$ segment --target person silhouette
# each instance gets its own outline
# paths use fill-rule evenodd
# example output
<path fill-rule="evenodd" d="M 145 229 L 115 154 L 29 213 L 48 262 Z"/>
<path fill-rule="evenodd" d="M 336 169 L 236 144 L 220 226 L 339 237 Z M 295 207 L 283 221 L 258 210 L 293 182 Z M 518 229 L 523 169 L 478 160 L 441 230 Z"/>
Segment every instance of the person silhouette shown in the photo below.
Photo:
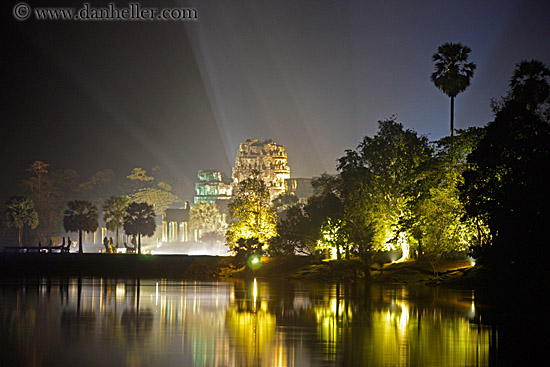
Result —
<path fill-rule="evenodd" d="M 115 253 L 116 251 L 114 247 L 113 241 L 112 237 L 109 237 L 109 245 L 111 252 L 111 253 Z"/>
<path fill-rule="evenodd" d="M 109 242 L 108 238 L 106 237 L 104 237 L 103 242 L 104 248 L 105 246 L 105 251 L 106 253 L 110 253 Z"/>

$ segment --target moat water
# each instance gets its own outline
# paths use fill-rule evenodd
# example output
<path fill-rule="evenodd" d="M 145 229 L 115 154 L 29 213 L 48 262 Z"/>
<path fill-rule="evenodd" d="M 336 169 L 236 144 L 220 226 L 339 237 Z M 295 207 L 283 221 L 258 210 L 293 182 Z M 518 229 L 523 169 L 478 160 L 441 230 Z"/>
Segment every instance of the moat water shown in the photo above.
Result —
<path fill-rule="evenodd" d="M 460 290 L 437 287 L 388 286 L 360 284 L 327 284 L 261 280 L 196 282 L 147 279 L 133 280 L 90 278 L 71 278 L 65 279 L 36 278 L 23 280 L 0 280 L 0 366 L 329 366 L 488 366 L 505 365 L 499 353 L 499 346 L 502 342 L 498 325 L 484 320 L 484 309 L 491 309 L 491 305 L 481 304 L 474 290 Z"/>

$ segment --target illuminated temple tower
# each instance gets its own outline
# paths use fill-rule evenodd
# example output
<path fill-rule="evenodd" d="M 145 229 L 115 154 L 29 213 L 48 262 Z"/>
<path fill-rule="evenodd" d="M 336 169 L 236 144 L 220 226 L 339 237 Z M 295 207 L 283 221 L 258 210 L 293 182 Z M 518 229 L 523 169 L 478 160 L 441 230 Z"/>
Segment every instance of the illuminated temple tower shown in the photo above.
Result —
<path fill-rule="evenodd" d="M 285 180 L 290 178 L 290 168 L 287 162 L 287 154 L 284 149 L 284 146 L 278 144 L 269 139 L 261 142 L 257 139 L 249 139 L 245 142 L 240 144 L 232 174 L 233 184 L 236 185 L 240 182 L 250 177 L 253 170 L 259 171 L 260 175 L 270 192 L 271 200 L 280 194 L 285 192 Z"/>

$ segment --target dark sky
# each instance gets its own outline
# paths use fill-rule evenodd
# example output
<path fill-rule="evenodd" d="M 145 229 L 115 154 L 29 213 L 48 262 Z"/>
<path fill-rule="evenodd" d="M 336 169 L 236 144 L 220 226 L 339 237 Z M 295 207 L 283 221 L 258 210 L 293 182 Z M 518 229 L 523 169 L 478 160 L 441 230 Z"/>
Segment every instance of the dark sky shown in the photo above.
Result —
<path fill-rule="evenodd" d="M 430 56 L 445 42 L 462 42 L 472 48 L 471 60 L 478 65 L 471 87 L 456 98 L 456 127 L 482 126 L 492 119 L 489 99 L 504 95 L 515 64 L 522 60 L 538 59 L 550 66 L 550 1 L 542 1 L 305 1 L 289 0 L 141 2 L 142 7 L 195 7 L 200 17 L 195 21 L 106 21 L 98 22 L 15 20 L 11 12 L 16 1 L 2 3 L 1 59 L 2 63 L 2 170 L 1 185 L 2 197 L 17 193 L 18 184 L 26 169 L 34 160 L 43 160 L 55 168 L 73 168 L 84 178 L 107 167 L 128 174 L 133 167 L 165 166 L 174 176 L 190 183 L 189 195 L 198 169 L 218 169 L 230 174 L 239 143 L 249 138 L 272 139 L 286 147 L 293 177 L 309 177 L 335 169 L 335 160 L 357 145 L 363 136 L 375 134 L 378 120 L 394 115 L 405 125 L 434 140 L 449 133 L 449 99 L 428 79 L 434 67 Z M 29 6 L 62 6 L 81 7 L 84 2 L 28 1 Z M 106 2 L 90 2 L 92 6 L 105 6 Z M 128 2 L 116 2 L 119 7 L 127 6 Z"/>

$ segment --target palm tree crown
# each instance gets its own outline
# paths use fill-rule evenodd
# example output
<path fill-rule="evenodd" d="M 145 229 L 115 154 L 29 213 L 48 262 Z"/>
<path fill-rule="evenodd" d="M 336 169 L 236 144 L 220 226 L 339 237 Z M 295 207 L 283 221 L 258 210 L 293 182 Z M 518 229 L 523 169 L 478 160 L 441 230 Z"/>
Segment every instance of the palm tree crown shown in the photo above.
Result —
<path fill-rule="evenodd" d="M 540 60 L 532 60 L 530 61 L 523 61 L 517 64 L 513 75 L 510 81 L 510 87 L 512 91 L 512 97 L 523 104 L 528 109 L 536 109 L 537 105 L 544 102 L 550 94 L 550 87 L 547 79 L 550 75 L 550 71 Z"/>
<path fill-rule="evenodd" d="M 65 209 L 63 221 L 64 227 L 67 232 L 79 232 L 79 253 L 83 253 L 82 244 L 82 232 L 92 232 L 96 231 L 99 225 L 98 220 L 97 208 L 88 201 L 76 200 L 68 203 L 68 209 Z"/>
<path fill-rule="evenodd" d="M 120 196 L 122 197 L 111 197 L 104 202 L 103 209 L 103 220 L 105 221 L 107 229 L 110 231 L 116 231 L 116 240 L 115 247 L 118 247 L 119 228 L 123 226 L 124 222 L 124 218 L 129 201 L 126 197 Z"/>
<path fill-rule="evenodd" d="M 19 232 L 19 246 L 22 246 L 22 231 L 24 226 L 28 226 L 33 229 L 36 228 L 39 222 L 37 212 L 34 207 L 33 201 L 31 199 L 24 196 L 15 196 L 10 198 L 6 204 L 5 220 L 8 226 L 17 228 Z"/>
<path fill-rule="evenodd" d="M 126 214 L 124 217 L 124 229 L 126 234 L 136 236 L 138 237 L 138 253 L 141 254 L 141 236 L 144 235 L 149 237 L 153 235 L 156 228 L 154 207 L 146 203 L 141 203 L 131 202 L 126 209 Z"/>
<path fill-rule="evenodd" d="M 454 98 L 460 93 L 466 90 L 470 85 L 471 78 L 473 77 L 476 66 L 473 62 L 468 62 L 468 57 L 471 52 L 470 48 L 460 43 L 446 43 L 438 47 L 438 52 L 433 54 L 432 58 L 435 64 L 435 71 L 431 74 L 431 79 L 435 86 L 444 92 L 447 96 L 451 97 L 451 136 L 453 135 L 454 127 Z"/>

